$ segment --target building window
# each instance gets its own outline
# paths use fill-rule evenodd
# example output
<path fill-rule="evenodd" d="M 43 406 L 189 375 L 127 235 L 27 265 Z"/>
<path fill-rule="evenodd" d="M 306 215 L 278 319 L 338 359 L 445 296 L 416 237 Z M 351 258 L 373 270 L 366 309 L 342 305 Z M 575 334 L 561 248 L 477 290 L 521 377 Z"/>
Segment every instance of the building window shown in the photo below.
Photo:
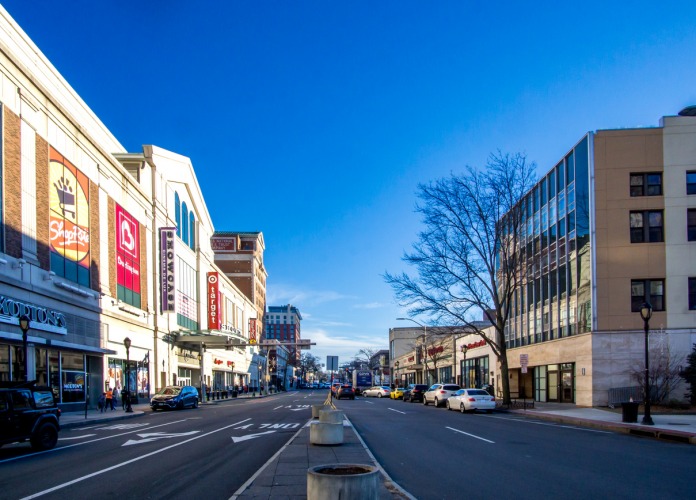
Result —
<path fill-rule="evenodd" d="M 696 278 L 690 277 L 688 280 L 688 298 L 689 310 L 696 310 Z"/>
<path fill-rule="evenodd" d="M 687 214 L 688 237 L 688 241 L 696 241 L 696 209 L 688 209 Z"/>
<path fill-rule="evenodd" d="M 195 219 L 193 211 L 191 211 L 189 215 L 189 247 L 193 250 L 195 251 Z"/>
<path fill-rule="evenodd" d="M 189 220 L 189 215 L 187 206 L 185 202 L 183 202 L 181 212 L 181 227 L 180 236 L 183 242 L 188 245 L 189 241 L 189 232 L 188 228 Z"/>
<path fill-rule="evenodd" d="M 631 312 L 639 312 L 643 303 L 647 301 L 650 303 L 654 311 L 665 311 L 664 294 L 664 279 L 650 279 L 646 280 L 631 280 Z"/>
<path fill-rule="evenodd" d="M 696 194 L 696 171 L 687 171 L 686 174 L 687 189 L 687 193 L 688 195 L 692 195 Z"/>
<path fill-rule="evenodd" d="M 657 196 L 662 195 L 662 173 L 632 173 L 630 176 L 630 197 L 647 196 Z"/>
<path fill-rule="evenodd" d="M 663 214 L 661 210 L 650 211 L 630 212 L 630 233 L 631 243 L 658 242 L 664 241 L 663 220 Z"/>
<path fill-rule="evenodd" d="M 178 237 L 181 237 L 181 211 L 180 200 L 179 196 L 177 192 L 175 192 L 175 212 L 176 232 Z"/>

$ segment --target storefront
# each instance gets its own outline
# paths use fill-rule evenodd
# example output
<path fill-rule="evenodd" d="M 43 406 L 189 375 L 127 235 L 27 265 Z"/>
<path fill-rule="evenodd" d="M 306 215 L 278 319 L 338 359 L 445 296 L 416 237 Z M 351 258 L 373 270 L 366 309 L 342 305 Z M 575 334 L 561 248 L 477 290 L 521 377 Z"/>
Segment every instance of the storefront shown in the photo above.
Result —
<path fill-rule="evenodd" d="M 489 371 L 489 356 L 485 355 L 477 358 L 461 360 L 460 367 L 461 374 L 459 383 L 461 387 L 468 388 L 479 388 L 488 384 L 489 379 L 488 375 Z"/>

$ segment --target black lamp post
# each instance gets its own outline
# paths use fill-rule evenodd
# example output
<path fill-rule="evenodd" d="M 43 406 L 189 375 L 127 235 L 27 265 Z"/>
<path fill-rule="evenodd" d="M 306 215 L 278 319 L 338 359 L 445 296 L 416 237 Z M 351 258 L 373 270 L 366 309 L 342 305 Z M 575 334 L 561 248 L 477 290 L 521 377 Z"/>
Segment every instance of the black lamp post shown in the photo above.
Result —
<path fill-rule="evenodd" d="M 643 425 L 655 425 L 650 414 L 650 396 L 649 373 L 649 323 L 652 313 L 652 307 L 648 302 L 644 302 L 641 307 L 640 312 L 641 317 L 644 323 L 645 349 L 645 370 L 644 393 L 644 404 L 645 408 L 644 415 L 642 422 Z"/>
<path fill-rule="evenodd" d="M 398 360 L 395 363 L 396 375 L 395 380 L 396 384 L 395 384 L 397 388 L 400 386 L 400 382 L 398 378 L 398 371 L 400 363 Z"/>
<path fill-rule="evenodd" d="M 22 315 L 19 320 L 19 326 L 22 331 L 23 351 L 23 359 L 24 377 L 25 381 L 28 381 L 28 337 L 27 333 L 30 328 L 30 318 L 26 315 Z"/>
<path fill-rule="evenodd" d="M 129 413 L 133 412 L 131 405 L 130 388 L 130 371 L 129 354 L 129 350 L 131 346 L 131 341 L 127 336 L 124 340 L 124 345 L 126 349 L 127 356 L 126 379 L 126 390 L 127 394 L 126 399 L 126 407 L 125 412 Z"/>
<path fill-rule="evenodd" d="M 460 349 L 463 356 L 463 364 L 462 364 L 464 368 L 460 376 L 461 378 L 460 382 L 462 387 L 470 387 L 471 385 L 467 380 L 466 374 L 465 369 L 466 371 L 466 356 L 468 349 L 467 345 L 462 345 Z"/>

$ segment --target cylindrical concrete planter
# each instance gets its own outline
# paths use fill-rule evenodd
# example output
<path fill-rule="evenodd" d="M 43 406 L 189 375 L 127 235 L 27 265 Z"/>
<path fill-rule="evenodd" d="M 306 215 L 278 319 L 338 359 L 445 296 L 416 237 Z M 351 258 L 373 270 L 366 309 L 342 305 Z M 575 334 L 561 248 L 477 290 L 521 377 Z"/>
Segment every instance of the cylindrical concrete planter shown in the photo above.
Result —
<path fill-rule="evenodd" d="M 360 464 L 328 464 L 309 468 L 307 478 L 307 500 L 378 500 L 379 472 L 375 466 Z"/>
<path fill-rule="evenodd" d="M 311 422 L 310 427 L 310 443 L 316 445 L 338 445 L 343 443 L 344 437 L 343 423 Z"/>
<path fill-rule="evenodd" d="M 319 421 L 329 423 L 343 423 L 344 415 L 342 411 L 338 410 L 334 410 L 329 407 L 325 407 L 327 408 L 319 411 Z"/>
<path fill-rule="evenodd" d="M 312 418 L 319 418 L 320 414 L 320 411 L 326 406 L 322 404 L 319 405 L 312 405 Z"/>

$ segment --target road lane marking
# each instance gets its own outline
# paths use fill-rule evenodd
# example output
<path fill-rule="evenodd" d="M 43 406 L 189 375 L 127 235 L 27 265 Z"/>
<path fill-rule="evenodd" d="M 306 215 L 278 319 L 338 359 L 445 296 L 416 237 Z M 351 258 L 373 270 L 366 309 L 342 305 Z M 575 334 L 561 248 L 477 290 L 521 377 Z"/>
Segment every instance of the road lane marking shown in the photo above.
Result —
<path fill-rule="evenodd" d="M 400 413 L 405 415 L 406 413 L 392 408 L 388 408 L 388 410 L 389 410 Z"/>
<path fill-rule="evenodd" d="M 466 432 L 450 427 L 445 426 L 447 427 L 446 428 L 459 433 L 464 434 L 471 437 L 493 444 L 495 444 L 495 442 Z"/>
<path fill-rule="evenodd" d="M 283 408 L 283 405 L 279 406 L 276 407 L 272 409 L 274 410 L 278 410 L 277 409 Z"/>
<path fill-rule="evenodd" d="M 197 433 L 201 431 L 189 431 L 191 432 L 179 433 L 164 433 L 160 432 L 152 433 L 142 433 L 137 435 L 144 439 L 138 440 L 129 440 L 121 446 L 127 446 L 149 442 L 161 439 L 166 439 L 175 437 L 179 437 L 192 435 Z"/>
<path fill-rule="evenodd" d="M 248 440 L 253 439 L 260 436 L 274 433 L 277 431 L 275 430 L 268 430 L 270 431 L 260 432 L 262 433 L 251 434 L 239 437 L 234 437 L 236 436 L 231 437 L 234 443 L 242 442 Z"/>
<path fill-rule="evenodd" d="M 98 435 L 96 434 L 89 434 L 81 436 L 67 437 L 59 438 L 59 441 L 74 440 L 87 438 L 90 437 Z"/>
<path fill-rule="evenodd" d="M 365 400 L 364 401 L 365 403 L 369 404 L 373 404 L 375 403 Z"/>
<path fill-rule="evenodd" d="M 136 462 L 174 448 L 188 443 L 195 440 L 200 439 L 242 423 L 251 419 L 245 419 L 241 421 L 209 432 L 171 445 L 137 457 L 93 473 L 82 476 L 72 480 L 23 498 L 22 500 L 30 500 L 53 492 L 67 487 L 77 483 L 100 475 Z"/>
<path fill-rule="evenodd" d="M 10 458 L 0 461 L 0 464 L 38 455 L 56 452 L 73 447 L 80 446 L 108 439 L 111 439 L 130 434 L 140 432 L 137 430 L 133 430 L 127 432 L 99 438 L 84 442 L 53 448 L 52 449 L 20 456 Z M 188 419 L 184 419 L 149 427 L 148 430 L 156 428 L 170 425 L 187 421 Z M 140 429 L 141 432 L 144 429 Z"/>

